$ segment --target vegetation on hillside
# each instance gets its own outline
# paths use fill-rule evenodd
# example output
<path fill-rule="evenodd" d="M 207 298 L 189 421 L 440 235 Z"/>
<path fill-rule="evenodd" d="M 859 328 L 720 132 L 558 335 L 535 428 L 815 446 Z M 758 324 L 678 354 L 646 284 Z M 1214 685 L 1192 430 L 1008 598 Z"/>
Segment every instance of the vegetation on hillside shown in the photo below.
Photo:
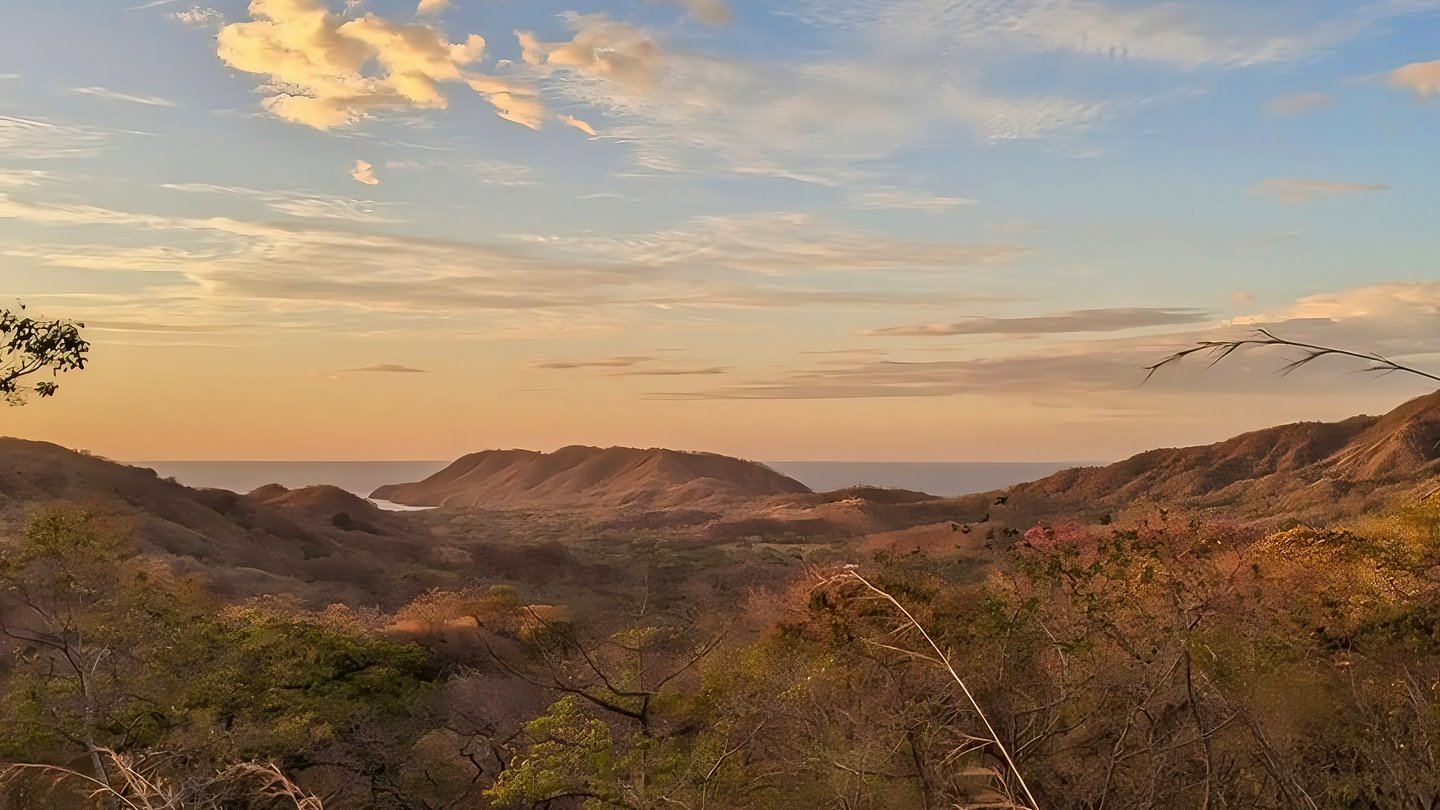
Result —
<path fill-rule="evenodd" d="M 275 598 L 228 607 L 131 549 L 123 526 L 73 509 L 45 513 L 0 560 L 8 654 L 0 674 L 0 759 L 74 769 L 115 787 L 123 760 L 173 786 L 224 786 L 222 801 L 165 806 L 274 807 L 278 793 L 238 789 L 220 776 L 272 765 L 326 808 L 999 807 L 1109 807 L 1429 807 L 1440 795 L 1440 579 L 1440 509 L 1413 505 L 1339 529 L 1298 528 L 1272 535 L 1158 511 L 1126 526 L 1067 523 L 1032 528 L 986 577 L 923 554 L 878 553 L 853 570 L 831 567 L 782 592 L 756 593 L 738 609 L 636 606 L 620 615 L 579 615 L 505 587 L 431 591 L 392 615 L 337 606 L 316 613 Z M 53 791 L 76 787 L 46 771 L 7 771 L 2 783 L 21 807 L 61 806 Z"/>

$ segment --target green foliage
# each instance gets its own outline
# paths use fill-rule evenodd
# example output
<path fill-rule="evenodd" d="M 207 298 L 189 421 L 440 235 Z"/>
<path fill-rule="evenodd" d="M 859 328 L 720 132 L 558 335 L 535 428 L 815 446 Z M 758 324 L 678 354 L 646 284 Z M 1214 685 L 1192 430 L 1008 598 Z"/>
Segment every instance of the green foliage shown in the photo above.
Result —
<path fill-rule="evenodd" d="M 27 316 L 25 304 L 19 304 L 16 310 L 0 309 L 0 394 L 12 405 L 24 404 L 28 392 L 43 398 L 53 396 L 59 385 L 49 380 L 26 385 L 28 378 L 46 371 L 53 375 L 85 368 L 90 345 L 81 335 L 82 324 L 58 320 L 39 320 Z"/>
<path fill-rule="evenodd" d="M 198 588 L 136 555 L 112 525 L 83 511 L 59 510 L 37 518 L 23 544 L 0 555 L 0 586 L 5 597 L 6 634 L 19 642 L 0 684 L 0 758 L 61 761 L 101 747 L 123 753 L 160 749 L 184 751 L 189 761 L 219 764 L 263 758 L 302 767 L 323 750 L 337 762 L 351 756 L 363 772 L 364 757 L 355 755 L 357 739 L 372 755 L 390 746 L 401 753 L 425 728 L 415 728 L 414 718 L 422 717 L 434 672 L 423 649 L 255 608 L 216 609 Z"/>

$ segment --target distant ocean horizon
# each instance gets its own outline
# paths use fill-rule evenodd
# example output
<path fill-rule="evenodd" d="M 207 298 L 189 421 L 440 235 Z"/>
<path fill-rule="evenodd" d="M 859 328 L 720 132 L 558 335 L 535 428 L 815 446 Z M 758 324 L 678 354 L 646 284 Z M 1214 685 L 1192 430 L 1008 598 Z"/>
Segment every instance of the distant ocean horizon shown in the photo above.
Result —
<path fill-rule="evenodd" d="M 1040 478 L 1066 468 L 1103 463 L 1091 461 L 1052 462 L 803 462 L 765 462 L 768 466 L 803 483 L 817 491 L 829 491 L 850 486 L 868 486 L 916 490 L 943 497 L 989 491 Z M 162 477 L 172 477 L 184 485 L 199 488 L 218 488 L 244 493 L 268 484 L 278 484 L 292 489 L 315 485 L 332 485 L 366 498 L 381 485 L 419 481 L 450 465 L 450 461 L 138 461 L 128 463 L 153 469 Z"/>

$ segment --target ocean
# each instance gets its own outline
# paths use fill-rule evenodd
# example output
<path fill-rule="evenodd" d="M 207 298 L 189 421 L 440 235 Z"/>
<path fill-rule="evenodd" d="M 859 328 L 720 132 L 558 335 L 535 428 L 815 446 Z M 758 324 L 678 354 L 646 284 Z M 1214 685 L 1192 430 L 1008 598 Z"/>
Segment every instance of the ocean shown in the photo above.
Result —
<path fill-rule="evenodd" d="M 1004 462 L 766 462 L 771 467 L 821 492 L 856 485 L 911 489 L 941 496 L 951 496 L 997 489 L 1046 476 L 1061 469 L 1095 462 L 1012 463 Z M 266 484 L 277 483 L 292 489 L 319 484 L 329 484 L 367 498 L 380 485 L 418 481 L 444 468 L 449 462 L 440 461 L 304 462 L 228 461 L 145 461 L 130 463 L 154 469 L 161 477 L 172 477 L 186 486 L 248 492 Z"/>

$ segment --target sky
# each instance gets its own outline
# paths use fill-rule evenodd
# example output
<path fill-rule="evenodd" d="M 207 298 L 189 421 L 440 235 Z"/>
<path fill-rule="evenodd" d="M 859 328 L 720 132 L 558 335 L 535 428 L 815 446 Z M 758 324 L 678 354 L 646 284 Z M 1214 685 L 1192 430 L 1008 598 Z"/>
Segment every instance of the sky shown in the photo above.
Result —
<path fill-rule="evenodd" d="M 64 377 L 57 397 L 2 411 L 0 431 L 126 459 L 444 459 L 480 449 L 581 444 L 680 447 L 768 460 L 1051 460 L 1120 458 L 1152 447 L 1203 443 L 1274 424 L 1381 412 L 1427 389 L 1419 380 L 1355 373 L 1360 364 L 1328 360 L 1281 378 L 1284 351 L 1250 351 L 1216 366 L 1181 364 L 1146 382 L 1143 367 L 1197 340 L 1242 336 L 1257 326 L 1440 369 L 1440 270 L 1434 251 L 1440 196 L 1440 0 L 421 0 L 66 0 L 9 0 L 0 14 L 0 300 L 87 324 L 91 367 Z"/>

